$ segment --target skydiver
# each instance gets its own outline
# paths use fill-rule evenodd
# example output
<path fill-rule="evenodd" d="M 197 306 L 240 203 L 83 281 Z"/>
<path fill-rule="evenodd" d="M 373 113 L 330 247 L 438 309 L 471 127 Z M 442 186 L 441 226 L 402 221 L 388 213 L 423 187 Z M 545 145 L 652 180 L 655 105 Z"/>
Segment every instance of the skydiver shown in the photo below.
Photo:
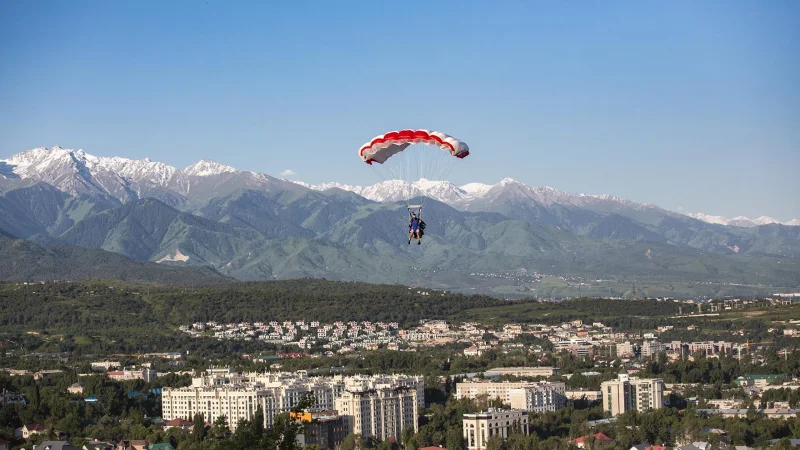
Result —
<path fill-rule="evenodd" d="M 422 231 L 423 223 L 421 219 L 417 217 L 416 213 L 412 212 L 411 217 L 409 223 L 409 233 L 408 244 L 410 245 L 412 239 L 415 235 L 418 240 L 418 245 L 422 244 L 421 243 Z"/>

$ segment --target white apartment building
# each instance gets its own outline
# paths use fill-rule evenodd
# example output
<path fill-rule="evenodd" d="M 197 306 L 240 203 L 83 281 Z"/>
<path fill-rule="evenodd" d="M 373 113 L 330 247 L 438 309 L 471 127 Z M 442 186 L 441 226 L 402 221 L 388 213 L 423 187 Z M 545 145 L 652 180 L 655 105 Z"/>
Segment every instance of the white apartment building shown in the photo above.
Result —
<path fill-rule="evenodd" d="M 316 404 L 309 411 L 324 411 L 337 409 L 337 398 L 347 391 L 359 392 L 383 388 L 403 388 L 413 392 L 415 408 L 424 403 L 424 388 L 423 377 L 400 375 L 309 377 L 304 373 L 235 373 L 228 369 L 211 368 L 201 377 L 193 378 L 192 386 L 180 388 L 164 388 L 162 396 L 162 417 L 166 420 L 178 418 L 192 420 L 197 413 L 202 414 L 206 421 L 212 423 L 218 416 L 226 415 L 230 429 L 235 430 L 240 419 L 251 419 L 260 404 L 264 412 L 264 427 L 270 426 L 278 414 L 290 411 L 306 393 L 312 392 Z"/>
<path fill-rule="evenodd" d="M 109 371 L 105 374 L 111 379 L 118 381 L 123 381 L 141 379 L 147 382 L 151 381 L 157 377 L 157 371 L 150 369 L 145 368 L 141 369 L 128 369 L 120 371 Z"/>
<path fill-rule="evenodd" d="M 485 412 L 476 413 L 463 415 L 463 436 L 468 450 L 485 450 L 489 438 L 493 436 L 498 435 L 505 439 L 511 434 L 512 429 L 516 426 L 523 434 L 529 434 L 529 423 L 528 412 L 520 410 L 502 410 L 492 408 Z"/>
<path fill-rule="evenodd" d="M 606 381 L 601 384 L 601 389 L 603 397 L 603 410 L 610 412 L 613 417 L 630 410 L 637 410 L 641 412 L 662 407 L 664 384 L 662 379 L 641 379 L 637 377 L 630 377 L 624 374 L 619 374 L 618 380 Z"/>
<path fill-rule="evenodd" d="M 484 373 L 488 376 L 495 376 L 508 375 L 520 377 L 548 377 L 560 374 L 560 369 L 552 367 L 540 367 L 537 366 L 533 367 L 515 367 L 497 368 L 489 369 Z"/>
<path fill-rule="evenodd" d="M 624 342 L 616 344 L 616 349 L 617 357 L 629 357 L 634 356 L 635 349 L 635 345 L 628 341 L 629 342 Z"/>
<path fill-rule="evenodd" d="M 343 418 L 346 434 L 353 433 L 359 434 L 365 438 L 376 438 L 382 440 L 393 439 L 400 441 L 403 428 L 412 428 L 417 431 L 418 398 L 416 389 L 404 386 L 392 387 L 386 385 L 375 389 L 363 390 L 345 390 L 335 401 L 336 409 Z"/>
<path fill-rule="evenodd" d="M 277 400 L 273 397 L 272 392 L 250 386 L 222 386 L 210 387 L 205 387 L 164 388 L 162 395 L 162 414 L 166 421 L 178 418 L 192 420 L 196 414 L 202 414 L 206 422 L 212 422 L 223 415 L 227 418 L 230 429 L 235 431 L 239 421 L 244 419 L 251 420 L 259 405 L 262 407 L 265 415 L 264 428 L 272 421 L 267 416 L 274 417 L 277 412 Z"/>
<path fill-rule="evenodd" d="M 566 406 L 565 389 L 565 382 L 506 382 L 467 381 L 456 383 L 456 398 L 465 398 L 476 399 L 485 395 L 489 401 L 498 398 L 505 404 L 509 404 L 513 409 L 519 409 L 531 411 L 554 411 Z"/>
<path fill-rule="evenodd" d="M 666 351 L 666 345 L 657 341 L 643 341 L 641 348 L 641 357 L 649 357 L 658 355 L 658 354 Z"/>
<path fill-rule="evenodd" d="M 512 409 L 536 412 L 541 412 L 554 411 L 566 407 L 565 383 L 561 382 L 556 382 L 552 383 L 539 383 L 520 388 L 510 390 L 510 405 Z"/>
<path fill-rule="evenodd" d="M 108 371 L 112 368 L 116 368 L 120 367 L 120 363 L 117 361 L 111 361 L 108 360 L 104 361 L 96 361 L 91 363 L 92 369 L 100 369 Z"/>
<path fill-rule="evenodd" d="M 597 391 L 591 390 L 568 390 L 564 392 L 567 400 L 577 400 L 598 401 L 602 400 L 602 392 L 598 390 Z"/>

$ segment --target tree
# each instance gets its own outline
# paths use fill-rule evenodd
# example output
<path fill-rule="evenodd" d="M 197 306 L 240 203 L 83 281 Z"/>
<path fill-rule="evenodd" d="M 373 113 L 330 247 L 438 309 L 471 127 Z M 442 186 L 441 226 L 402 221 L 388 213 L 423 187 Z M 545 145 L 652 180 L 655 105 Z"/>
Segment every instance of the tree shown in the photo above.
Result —
<path fill-rule="evenodd" d="M 206 435 L 206 426 L 205 421 L 203 415 L 198 413 L 194 416 L 193 421 L 193 428 L 192 435 L 195 442 L 202 442 Z"/>
<path fill-rule="evenodd" d="M 255 413 L 254 413 L 252 421 L 250 422 L 252 434 L 259 440 L 263 436 L 265 419 L 263 410 L 261 405 L 258 405 Z"/>
<path fill-rule="evenodd" d="M 340 448 L 342 450 L 361 450 L 365 449 L 366 445 L 362 439 L 360 434 L 353 434 L 351 433 L 346 436 L 343 441 Z"/>
<path fill-rule="evenodd" d="M 506 450 L 506 444 L 502 437 L 498 435 L 493 435 L 487 440 L 486 445 L 486 450 Z"/>
<path fill-rule="evenodd" d="M 230 429 L 227 424 L 227 417 L 224 415 L 220 415 L 214 422 L 211 433 L 215 439 L 223 439 L 227 438 L 230 433 Z"/>
<path fill-rule="evenodd" d="M 379 446 L 378 444 L 377 450 L 399 450 L 400 446 L 399 445 L 396 441 L 392 440 L 387 440 L 380 442 Z"/>
<path fill-rule="evenodd" d="M 415 431 L 413 427 L 408 427 L 404 429 L 403 429 L 401 433 L 401 441 L 403 445 L 406 449 L 410 448 L 410 443 L 412 439 L 415 435 Z"/>
<path fill-rule="evenodd" d="M 462 428 L 457 425 L 453 425 L 448 428 L 446 438 L 446 446 L 447 450 L 463 450 L 465 447 L 465 445 Z"/>

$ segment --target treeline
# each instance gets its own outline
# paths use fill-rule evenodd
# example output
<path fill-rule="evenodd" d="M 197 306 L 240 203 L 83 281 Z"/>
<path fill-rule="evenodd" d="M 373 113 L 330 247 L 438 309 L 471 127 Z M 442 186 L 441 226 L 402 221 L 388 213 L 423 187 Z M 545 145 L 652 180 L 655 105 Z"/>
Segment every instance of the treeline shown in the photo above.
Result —
<path fill-rule="evenodd" d="M 338 321 L 394 321 L 407 325 L 415 323 L 422 319 L 445 319 L 462 310 L 502 305 L 509 302 L 486 296 L 446 293 L 402 286 L 336 282 L 314 279 L 232 284 L 202 288 L 156 287 L 115 283 L 49 283 L 42 285 L 26 285 L 8 284 L 0 285 L 0 301 L 5 306 L 0 313 L 0 325 L 11 327 L 104 329 L 126 326 L 137 321 L 146 321 L 156 325 L 174 325 L 212 321 L 224 323 L 247 321 L 319 320 L 325 322 Z"/>
<path fill-rule="evenodd" d="M 485 322 L 502 323 L 514 322 L 519 323 L 533 323 L 556 324 L 578 320 L 588 323 L 601 322 L 605 325 L 628 330 L 652 329 L 659 325 L 675 323 L 671 317 L 679 313 L 679 304 L 671 301 L 641 300 L 616 300 L 600 298 L 581 298 L 557 302 L 511 302 L 501 305 L 482 308 L 478 307 L 460 312 L 456 317 L 465 320 L 477 320 Z"/>
<path fill-rule="evenodd" d="M 777 349 L 771 348 L 765 352 L 765 360 L 762 362 L 754 360 L 748 355 L 743 355 L 741 360 L 732 357 L 706 358 L 697 355 L 693 361 L 688 358 L 667 362 L 664 354 L 660 355 L 658 360 L 649 362 L 640 373 L 644 377 L 662 377 L 666 383 L 698 383 L 711 386 L 731 385 L 739 376 L 758 374 L 781 374 L 791 377 L 800 376 L 800 353 L 793 351 L 785 355 L 779 354 Z"/>

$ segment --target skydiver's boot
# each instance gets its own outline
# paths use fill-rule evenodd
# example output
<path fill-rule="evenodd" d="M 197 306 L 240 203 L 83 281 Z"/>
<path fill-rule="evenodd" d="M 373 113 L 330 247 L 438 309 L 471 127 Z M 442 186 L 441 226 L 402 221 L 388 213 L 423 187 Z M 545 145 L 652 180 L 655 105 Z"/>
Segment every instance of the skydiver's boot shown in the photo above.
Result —
<path fill-rule="evenodd" d="M 410 245 L 411 240 L 410 236 L 408 240 L 408 245 Z"/>
<path fill-rule="evenodd" d="M 418 239 L 418 245 L 421 245 L 421 239 Z"/>

